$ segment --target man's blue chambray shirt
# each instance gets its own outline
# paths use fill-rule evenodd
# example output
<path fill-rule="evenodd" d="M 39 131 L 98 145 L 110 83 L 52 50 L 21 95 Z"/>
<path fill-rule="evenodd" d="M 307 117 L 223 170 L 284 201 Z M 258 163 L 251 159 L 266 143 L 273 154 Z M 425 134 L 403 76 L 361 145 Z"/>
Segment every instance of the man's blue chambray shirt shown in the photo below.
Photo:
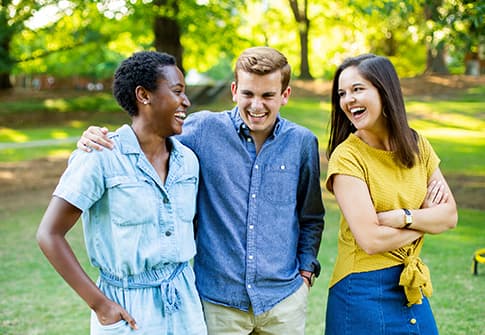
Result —
<path fill-rule="evenodd" d="M 248 311 L 251 306 L 256 315 L 266 312 L 298 289 L 303 283 L 299 270 L 307 270 L 319 275 L 320 267 L 317 257 L 324 226 L 324 208 L 321 196 L 319 159 L 317 138 L 307 129 L 282 118 L 278 117 L 273 133 L 265 142 L 257 155 L 254 143 L 236 108 L 232 110 L 217 113 L 206 111 L 194 113 L 187 118 L 182 134 L 176 137 L 195 152 L 199 159 L 201 176 L 199 187 L 197 210 L 198 215 L 197 242 L 197 254 L 194 260 L 197 287 L 203 300 Z"/>

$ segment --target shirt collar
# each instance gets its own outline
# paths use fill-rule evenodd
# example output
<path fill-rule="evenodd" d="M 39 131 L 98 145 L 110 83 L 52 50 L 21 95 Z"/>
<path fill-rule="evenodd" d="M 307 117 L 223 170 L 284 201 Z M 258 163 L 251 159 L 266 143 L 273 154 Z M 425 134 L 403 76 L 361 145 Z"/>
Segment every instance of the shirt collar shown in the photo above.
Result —
<path fill-rule="evenodd" d="M 126 154 L 144 154 L 137 139 L 136 135 L 133 130 L 130 126 L 125 124 L 117 130 L 119 145 L 119 149 L 121 153 Z M 172 137 L 168 137 L 167 139 L 171 144 L 171 149 L 170 156 L 176 159 L 180 159 L 184 157 L 181 149 L 182 144 L 179 141 Z M 115 134 L 111 136 L 116 136 Z"/>

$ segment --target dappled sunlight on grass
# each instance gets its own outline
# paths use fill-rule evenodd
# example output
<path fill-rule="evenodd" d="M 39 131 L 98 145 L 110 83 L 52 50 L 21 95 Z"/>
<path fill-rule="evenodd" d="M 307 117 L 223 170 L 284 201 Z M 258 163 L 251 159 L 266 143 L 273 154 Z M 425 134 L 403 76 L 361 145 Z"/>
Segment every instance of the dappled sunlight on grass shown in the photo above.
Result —
<path fill-rule="evenodd" d="M 18 142 L 16 143 L 26 142 L 30 140 L 30 137 L 25 134 L 25 133 L 21 131 L 8 128 L 1 127 L 0 130 L 0 141 L 3 142 Z"/>
<path fill-rule="evenodd" d="M 28 148 L 8 149 L 0 150 L 0 162 L 14 162 L 26 160 L 31 160 L 39 158 L 52 157 L 68 158 L 71 152 L 76 149 L 75 144 L 73 143 L 71 144 L 65 144 L 53 146 L 44 147 Z"/>
<path fill-rule="evenodd" d="M 51 133 L 51 138 L 56 139 L 64 139 L 69 137 L 69 134 L 67 132 L 63 131 L 56 130 Z"/>
<path fill-rule="evenodd" d="M 447 173 L 459 173 L 465 175 L 485 175 L 483 153 L 485 149 L 485 137 L 477 138 L 465 136 L 463 137 L 437 137 L 427 136 L 428 139 L 441 160 L 441 170 Z"/>
<path fill-rule="evenodd" d="M 407 107 L 410 123 L 418 129 L 423 129 L 431 127 L 453 127 L 471 130 L 483 131 L 485 128 L 485 112 L 483 112 L 483 103 L 449 102 L 436 102 L 431 103 L 417 102 L 407 102 Z M 446 113 L 440 112 L 446 109 Z"/>
<path fill-rule="evenodd" d="M 82 128 L 86 127 L 86 122 L 84 121 L 77 120 L 73 120 L 69 122 L 69 125 L 74 128 Z"/>
<path fill-rule="evenodd" d="M 48 157 L 65 158 L 69 157 L 69 156 L 75 148 L 71 149 L 57 149 L 49 150 L 48 153 Z"/>
<path fill-rule="evenodd" d="M 281 109 L 281 116 L 299 124 L 309 129 L 318 137 L 320 144 L 327 142 L 327 130 L 328 120 L 330 115 L 328 102 L 317 99 L 290 99 L 289 103 Z"/>
<path fill-rule="evenodd" d="M 64 112 L 68 111 L 69 104 L 68 104 L 66 100 L 62 99 L 46 99 L 44 102 L 45 107 L 49 108 L 47 109 L 52 109 L 60 112 Z"/>
<path fill-rule="evenodd" d="M 447 128 L 427 128 L 426 130 L 422 130 L 419 132 L 428 137 L 434 137 L 432 138 L 447 140 L 452 139 L 459 142 L 466 143 L 472 142 L 476 144 L 480 144 L 485 145 L 485 131 L 473 131 L 461 129 Z"/>

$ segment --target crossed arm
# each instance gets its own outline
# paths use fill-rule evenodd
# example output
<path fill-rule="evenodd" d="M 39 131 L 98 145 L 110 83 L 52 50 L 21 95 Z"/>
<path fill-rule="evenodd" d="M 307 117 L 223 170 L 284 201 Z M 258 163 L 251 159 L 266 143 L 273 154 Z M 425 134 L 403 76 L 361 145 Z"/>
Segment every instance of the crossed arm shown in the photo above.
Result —
<path fill-rule="evenodd" d="M 338 204 L 357 242 L 362 249 L 369 254 L 374 254 L 394 250 L 412 242 L 426 233 L 435 234 L 454 228 L 457 223 L 457 211 L 455 201 L 447 183 L 438 167 L 431 177 L 426 196 L 420 208 L 410 210 L 413 216 L 413 224 L 407 229 L 403 228 L 404 224 L 404 213 L 402 209 L 398 209 L 377 213 L 372 202 L 367 185 L 361 179 L 346 175 L 334 175 L 333 180 L 333 189 Z"/>

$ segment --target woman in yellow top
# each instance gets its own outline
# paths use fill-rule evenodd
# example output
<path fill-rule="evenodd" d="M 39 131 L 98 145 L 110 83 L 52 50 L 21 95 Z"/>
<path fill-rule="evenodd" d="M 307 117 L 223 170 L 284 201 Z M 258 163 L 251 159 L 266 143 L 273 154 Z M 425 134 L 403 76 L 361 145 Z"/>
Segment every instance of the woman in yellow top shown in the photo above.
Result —
<path fill-rule="evenodd" d="M 326 320 L 326 335 L 364 334 L 439 334 L 427 297 L 431 296 L 432 288 L 428 269 L 419 257 L 425 234 L 436 234 L 455 227 L 457 223 L 457 210 L 454 198 L 439 168 L 439 159 L 427 140 L 409 127 L 399 80 L 393 65 L 387 58 L 368 54 L 346 59 L 337 70 L 333 80 L 331 129 L 327 154 L 329 159 L 326 186 L 335 196 L 342 213 L 338 243 L 338 253 L 329 291 Z"/>

